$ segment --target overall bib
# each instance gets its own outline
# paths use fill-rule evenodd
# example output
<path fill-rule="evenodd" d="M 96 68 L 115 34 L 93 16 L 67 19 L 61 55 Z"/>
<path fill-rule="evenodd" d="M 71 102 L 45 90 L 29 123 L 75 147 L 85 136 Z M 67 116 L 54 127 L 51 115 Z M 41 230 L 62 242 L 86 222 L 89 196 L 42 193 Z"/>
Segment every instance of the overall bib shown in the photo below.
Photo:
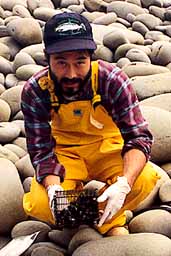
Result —
<path fill-rule="evenodd" d="M 66 175 L 64 181 L 61 185 L 65 190 L 74 189 L 82 182 L 87 182 L 91 180 L 98 180 L 106 183 L 106 187 L 116 182 L 117 176 L 123 176 L 123 161 L 121 156 L 121 152 L 123 145 L 123 140 L 120 132 L 118 128 L 103 106 L 99 104 L 96 108 L 93 103 L 100 102 L 100 95 L 96 94 L 98 83 L 98 63 L 93 61 L 92 70 L 92 87 L 94 95 L 93 100 L 79 101 L 71 102 L 67 104 L 60 104 L 59 110 L 57 112 L 53 111 L 51 127 L 53 136 L 57 142 L 56 148 L 54 149 L 59 161 L 66 168 Z M 98 229 L 100 233 L 104 234 L 112 228 L 116 226 L 123 226 L 126 221 L 126 217 L 124 213 L 127 209 L 132 210 L 136 208 L 148 195 L 154 187 L 159 177 L 157 172 L 150 163 L 147 163 L 145 167 L 137 179 L 131 191 L 127 196 L 125 203 L 121 210 L 109 221 L 104 224 Z M 48 197 L 45 188 L 40 184 L 34 178 L 32 182 L 30 192 L 25 194 L 23 202 L 24 208 L 27 214 L 44 221 L 54 223 L 54 221 L 48 203 Z M 52 95 L 53 90 L 51 90 L 51 102 L 54 98 L 54 94 Z"/>

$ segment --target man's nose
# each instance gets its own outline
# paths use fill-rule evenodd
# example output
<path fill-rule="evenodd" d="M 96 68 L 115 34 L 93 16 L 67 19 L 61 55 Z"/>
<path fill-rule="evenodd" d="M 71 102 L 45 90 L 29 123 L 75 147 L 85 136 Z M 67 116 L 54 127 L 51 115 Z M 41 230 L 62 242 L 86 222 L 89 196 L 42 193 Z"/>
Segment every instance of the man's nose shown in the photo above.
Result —
<path fill-rule="evenodd" d="M 77 71 L 75 67 L 71 65 L 70 65 L 67 70 L 67 77 L 70 79 L 75 78 L 77 75 Z"/>

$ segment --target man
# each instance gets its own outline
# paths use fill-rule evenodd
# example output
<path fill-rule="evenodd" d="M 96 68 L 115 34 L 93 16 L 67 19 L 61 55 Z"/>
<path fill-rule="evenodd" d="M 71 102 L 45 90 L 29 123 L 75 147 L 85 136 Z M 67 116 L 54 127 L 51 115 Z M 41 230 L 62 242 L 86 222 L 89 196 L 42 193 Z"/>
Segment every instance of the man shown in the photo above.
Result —
<path fill-rule="evenodd" d="M 44 34 L 45 53 L 49 66 L 36 74 L 26 83 L 22 95 L 22 109 L 24 114 L 26 135 L 28 150 L 33 165 L 36 171 L 36 178 L 32 180 L 31 191 L 24 196 L 24 208 L 27 214 L 42 220 L 54 223 L 52 201 L 55 191 L 75 189 L 81 182 L 85 183 L 91 180 L 103 181 L 106 185 L 104 191 L 98 198 L 99 203 L 106 203 L 103 213 L 96 228 L 103 234 L 114 235 L 118 228 L 125 233 L 124 227 L 126 220 L 124 213 L 126 209 L 133 210 L 147 197 L 160 177 L 148 162 L 152 141 L 152 136 L 141 113 L 137 98 L 127 77 L 119 68 L 112 64 L 100 60 L 93 63 L 92 55 L 96 48 L 89 22 L 81 14 L 63 12 L 54 16 L 45 24 Z"/>

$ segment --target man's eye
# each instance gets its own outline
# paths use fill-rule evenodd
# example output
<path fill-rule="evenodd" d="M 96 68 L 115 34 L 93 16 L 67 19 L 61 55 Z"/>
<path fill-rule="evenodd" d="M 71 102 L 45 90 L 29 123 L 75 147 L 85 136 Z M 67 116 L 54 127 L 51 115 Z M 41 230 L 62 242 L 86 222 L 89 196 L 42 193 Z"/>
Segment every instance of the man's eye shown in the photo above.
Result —
<path fill-rule="evenodd" d="M 80 65 L 84 65 L 86 63 L 84 61 L 80 61 L 76 64 Z"/>
<path fill-rule="evenodd" d="M 58 65 L 60 65 L 65 66 L 66 64 L 66 63 L 62 61 L 58 61 L 57 64 Z"/>

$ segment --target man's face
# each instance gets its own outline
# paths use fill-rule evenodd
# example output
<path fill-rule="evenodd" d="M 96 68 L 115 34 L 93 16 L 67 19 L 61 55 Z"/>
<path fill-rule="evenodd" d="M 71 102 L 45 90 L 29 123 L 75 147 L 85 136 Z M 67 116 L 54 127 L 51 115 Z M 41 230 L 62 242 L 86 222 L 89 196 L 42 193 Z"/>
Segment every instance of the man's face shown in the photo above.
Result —
<path fill-rule="evenodd" d="M 90 55 L 88 51 L 84 50 L 85 51 L 71 51 L 59 53 L 52 54 L 51 53 L 49 62 L 52 78 L 52 79 L 56 78 L 55 79 L 60 87 L 60 89 L 64 95 L 68 96 L 72 96 L 76 94 L 77 94 L 87 75 L 90 69 L 91 60 L 90 59 Z"/>

